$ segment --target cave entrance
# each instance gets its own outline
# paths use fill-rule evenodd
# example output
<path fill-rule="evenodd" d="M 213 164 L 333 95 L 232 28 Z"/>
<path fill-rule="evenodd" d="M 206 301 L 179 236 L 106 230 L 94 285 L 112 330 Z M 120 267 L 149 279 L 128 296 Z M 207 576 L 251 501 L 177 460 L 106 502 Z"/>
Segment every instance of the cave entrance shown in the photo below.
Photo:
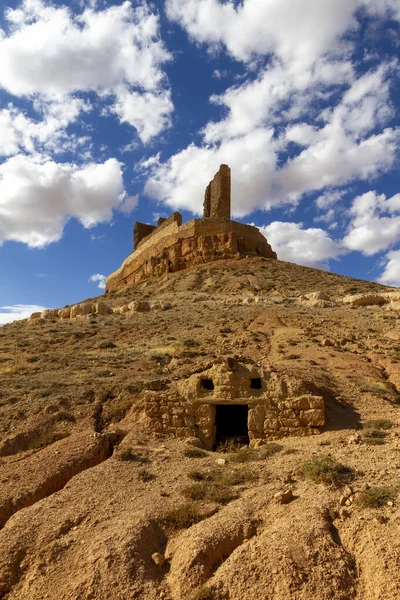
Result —
<path fill-rule="evenodd" d="M 216 433 L 216 437 L 215 441 L 217 446 L 222 443 L 222 444 L 231 439 L 242 444 L 249 444 L 248 425 L 248 405 L 236 405 L 222 404 L 220 405 L 216 405 L 216 416 L 215 421 Z"/>

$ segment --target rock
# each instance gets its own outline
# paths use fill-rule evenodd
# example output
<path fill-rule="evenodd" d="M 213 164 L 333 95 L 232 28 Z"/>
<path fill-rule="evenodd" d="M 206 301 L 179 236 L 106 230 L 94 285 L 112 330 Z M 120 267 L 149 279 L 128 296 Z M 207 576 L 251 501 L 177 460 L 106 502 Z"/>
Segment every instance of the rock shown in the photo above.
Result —
<path fill-rule="evenodd" d="M 345 506 L 346 504 L 347 499 L 348 499 L 346 495 L 342 495 L 340 498 L 339 503 L 341 506 Z"/>
<path fill-rule="evenodd" d="M 131 311 L 136 312 L 146 312 L 150 311 L 150 305 L 148 302 L 144 301 L 132 301 L 128 306 Z"/>
<path fill-rule="evenodd" d="M 112 309 L 104 302 L 98 302 L 93 304 L 93 310 L 94 314 L 96 314 L 103 315 L 112 313 Z"/>
<path fill-rule="evenodd" d="M 362 439 L 360 434 L 356 433 L 355 434 L 351 436 L 348 440 L 348 444 L 357 444 L 361 443 Z"/>
<path fill-rule="evenodd" d="M 164 556 L 160 553 L 158 552 L 154 552 L 151 557 L 154 563 L 160 568 L 162 568 L 163 564 L 164 564 L 165 560 Z"/>
<path fill-rule="evenodd" d="M 293 500 L 293 493 L 291 488 L 288 488 L 284 490 L 275 494 L 274 497 L 277 503 L 283 504 L 287 504 Z"/>
<path fill-rule="evenodd" d="M 48 319 L 58 318 L 58 309 L 46 309 L 40 314 L 41 318 Z"/>
<path fill-rule="evenodd" d="M 321 343 L 321 345 L 327 347 L 331 347 L 335 346 L 335 341 L 330 338 L 324 338 Z"/>
<path fill-rule="evenodd" d="M 60 309 L 58 312 L 58 314 L 59 318 L 63 319 L 67 319 L 70 318 L 71 308 L 72 307 L 65 307 L 67 308 Z"/>
<path fill-rule="evenodd" d="M 219 458 L 215 460 L 216 464 L 221 465 L 225 465 L 226 463 L 226 459 L 222 458 Z"/>
<path fill-rule="evenodd" d="M 88 303 L 79 303 L 81 304 L 74 305 L 71 307 L 70 312 L 70 318 L 74 318 L 78 316 L 82 316 L 89 315 L 92 313 L 92 304 Z"/>
<path fill-rule="evenodd" d="M 31 314 L 28 320 L 30 321 L 41 318 L 41 312 L 35 312 Z"/>
<path fill-rule="evenodd" d="M 359 306 L 380 305 L 385 304 L 388 300 L 382 295 L 359 294 L 355 295 L 348 295 L 343 298 L 343 304 L 349 304 L 353 306 Z"/>

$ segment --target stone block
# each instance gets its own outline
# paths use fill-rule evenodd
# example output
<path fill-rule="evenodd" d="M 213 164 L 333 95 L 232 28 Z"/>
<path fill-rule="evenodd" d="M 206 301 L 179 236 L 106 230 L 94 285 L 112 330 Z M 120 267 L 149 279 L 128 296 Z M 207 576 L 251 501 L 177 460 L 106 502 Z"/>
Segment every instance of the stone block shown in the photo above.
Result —
<path fill-rule="evenodd" d="M 262 406 L 256 406 L 248 410 L 248 428 L 253 431 L 262 432 L 264 427 L 264 421 L 265 411 Z"/>
<path fill-rule="evenodd" d="M 312 410 L 301 411 L 300 416 L 300 424 L 304 426 L 315 427 L 321 427 L 325 425 L 325 414 L 324 410 L 320 409 L 310 409 Z"/>

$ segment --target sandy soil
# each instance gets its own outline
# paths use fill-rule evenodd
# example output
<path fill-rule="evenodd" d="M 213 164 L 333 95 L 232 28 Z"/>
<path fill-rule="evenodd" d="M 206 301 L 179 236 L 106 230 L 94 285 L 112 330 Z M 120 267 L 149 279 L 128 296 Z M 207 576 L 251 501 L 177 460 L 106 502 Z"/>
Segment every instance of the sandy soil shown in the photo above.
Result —
<path fill-rule="evenodd" d="M 105 300 L 112 309 L 140 299 L 153 303 L 153 310 L 67 320 L 53 319 L 19 322 L 0 328 L 0 576 L 0 596 L 12 600 L 70 599 L 217 600 L 396 599 L 400 594 L 400 415 L 400 312 L 385 305 L 352 307 L 341 302 L 346 294 L 380 294 L 391 290 L 382 286 L 277 261 L 250 259 L 238 261 L 223 261 L 163 277 L 108 296 Z M 190 457 L 192 447 L 182 440 L 147 433 L 138 425 L 139 393 L 150 382 L 183 379 L 229 355 L 305 379 L 324 395 L 328 422 L 322 435 L 288 438 L 251 452 L 204 452 L 202 457 Z M 349 480 L 333 484 L 310 479 L 304 464 L 330 455 L 349 468 Z M 324 308 L 300 301 L 300 295 L 320 290 L 330 297 Z M 283 505 L 275 496 L 290 487 L 294 499 Z M 378 496 L 381 505 L 372 506 Z"/>

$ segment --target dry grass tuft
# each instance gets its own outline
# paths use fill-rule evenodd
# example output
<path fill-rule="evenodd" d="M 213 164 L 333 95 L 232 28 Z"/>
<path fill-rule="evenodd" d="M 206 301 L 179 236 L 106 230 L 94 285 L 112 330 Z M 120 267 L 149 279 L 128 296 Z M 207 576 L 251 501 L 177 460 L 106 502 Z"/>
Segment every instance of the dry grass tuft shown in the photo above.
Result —
<path fill-rule="evenodd" d="M 323 456 L 323 457 L 311 459 L 304 463 L 302 469 L 305 476 L 309 479 L 316 483 L 325 483 L 337 486 L 348 483 L 354 479 L 355 474 L 353 469 L 337 461 L 336 457 L 330 456 Z"/>

